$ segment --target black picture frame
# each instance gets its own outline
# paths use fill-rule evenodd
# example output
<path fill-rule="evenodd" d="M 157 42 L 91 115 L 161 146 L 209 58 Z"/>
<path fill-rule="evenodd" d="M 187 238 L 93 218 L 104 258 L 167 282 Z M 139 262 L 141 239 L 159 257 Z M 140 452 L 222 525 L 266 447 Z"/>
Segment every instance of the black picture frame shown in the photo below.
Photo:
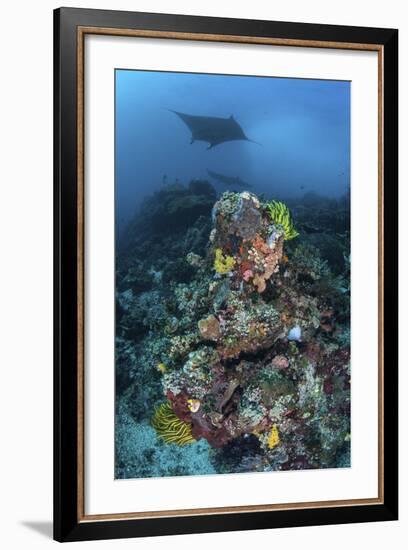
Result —
<path fill-rule="evenodd" d="M 397 357 L 397 309 L 398 189 L 398 30 L 389 29 L 232 19 L 161 14 L 66 8 L 61 8 L 54 11 L 54 325 L 54 538 L 58 541 L 68 541 L 273 528 L 282 527 L 396 520 L 398 516 L 398 451 L 397 442 L 398 424 L 397 401 L 398 390 Z M 382 53 L 382 138 L 381 142 L 383 187 L 383 222 L 379 242 L 383 250 L 382 263 L 382 323 L 383 355 L 386 359 L 383 375 L 382 417 L 383 437 L 382 474 L 383 490 L 380 502 L 367 504 L 311 507 L 267 511 L 219 513 L 148 518 L 96 519 L 82 520 L 80 512 L 81 502 L 78 496 L 83 479 L 79 478 L 78 427 L 81 421 L 78 415 L 78 390 L 82 381 L 77 369 L 81 327 L 78 322 L 77 309 L 81 291 L 78 287 L 78 264 L 80 260 L 78 233 L 78 203 L 80 193 L 78 189 L 78 163 L 83 161 L 78 156 L 78 100 L 78 31 L 80 27 L 107 28 L 119 30 L 131 29 L 225 36 L 252 37 L 330 43 L 378 45 Z"/>

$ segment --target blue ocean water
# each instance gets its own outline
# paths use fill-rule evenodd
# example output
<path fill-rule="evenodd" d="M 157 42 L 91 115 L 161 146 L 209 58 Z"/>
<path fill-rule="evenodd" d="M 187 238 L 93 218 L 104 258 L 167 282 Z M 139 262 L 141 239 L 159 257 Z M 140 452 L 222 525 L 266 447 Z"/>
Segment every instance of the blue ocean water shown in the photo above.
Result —
<path fill-rule="evenodd" d="M 116 149 L 115 153 L 116 211 L 117 228 L 122 228 L 134 213 L 142 199 L 165 184 L 177 182 L 186 184 L 192 179 L 209 179 L 207 169 L 230 176 L 237 176 L 251 184 L 253 192 L 283 198 L 300 196 L 307 192 L 314 192 L 329 197 L 338 197 L 345 193 L 350 182 L 350 81 L 337 81 L 203 74 L 126 70 L 116 70 L 115 79 Z M 248 137 L 261 145 L 246 141 L 230 141 L 207 150 L 208 144 L 201 142 L 190 143 L 191 133 L 185 124 L 171 110 L 195 115 L 225 117 L 233 115 Z M 217 190 L 224 191 L 225 187 L 217 185 Z"/>

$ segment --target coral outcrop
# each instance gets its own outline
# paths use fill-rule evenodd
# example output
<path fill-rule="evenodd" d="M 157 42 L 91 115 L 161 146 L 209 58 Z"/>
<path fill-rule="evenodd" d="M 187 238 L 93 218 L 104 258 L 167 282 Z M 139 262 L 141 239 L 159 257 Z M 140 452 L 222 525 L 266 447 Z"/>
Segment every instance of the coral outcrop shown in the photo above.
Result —
<path fill-rule="evenodd" d="M 162 441 L 188 445 L 192 450 L 204 440 L 209 446 L 209 459 L 216 472 L 262 471 L 336 467 L 349 464 L 350 434 L 350 353 L 347 303 L 349 299 L 348 266 L 334 274 L 328 261 L 322 259 L 316 247 L 303 241 L 303 233 L 297 231 L 288 205 L 275 201 L 264 203 L 254 194 L 225 192 L 217 200 L 206 182 L 194 182 L 187 188 L 163 191 L 161 196 L 146 202 L 153 211 L 139 218 L 145 221 L 144 235 L 151 226 L 150 247 L 133 235 L 137 224 L 130 228 L 126 248 L 126 263 L 122 263 L 117 301 L 121 313 L 116 355 L 121 359 L 116 378 L 121 388 L 126 388 L 126 398 L 132 418 L 153 418 L 151 423 Z M 189 209 L 188 224 L 182 220 L 172 223 L 173 209 L 180 212 Z M 173 227 L 171 236 L 160 228 L 162 222 Z M 169 274 L 169 264 L 174 264 L 175 273 Z M 142 400 L 143 384 L 149 387 Z"/>

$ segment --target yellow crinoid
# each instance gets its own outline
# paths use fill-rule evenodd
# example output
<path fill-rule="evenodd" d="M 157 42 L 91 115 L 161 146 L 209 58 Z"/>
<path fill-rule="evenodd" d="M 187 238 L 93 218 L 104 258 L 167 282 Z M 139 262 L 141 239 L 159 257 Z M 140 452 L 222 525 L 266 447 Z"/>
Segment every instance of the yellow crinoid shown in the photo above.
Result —
<path fill-rule="evenodd" d="M 273 200 L 265 205 L 268 211 L 271 221 L 277 224 L 282 226 L 284 232 L 284 236 L 285 240 L 289 240 L 294 238 L 298 236 L 299 234 L 294 227 L 292 217 L 290 211 L 287 206 L 282 202 Z"/>
<path fill-rule="evenodd" d="M 157 434 L 167 443 L 174 443 L 181 446 L 192 443 L 196 441 L 192 435 L 191 425 L 179 418 L 174 412 L 169 402 L 164 402 L 155 409 L 151 422 L 152 427 L 156 430 Z"/>

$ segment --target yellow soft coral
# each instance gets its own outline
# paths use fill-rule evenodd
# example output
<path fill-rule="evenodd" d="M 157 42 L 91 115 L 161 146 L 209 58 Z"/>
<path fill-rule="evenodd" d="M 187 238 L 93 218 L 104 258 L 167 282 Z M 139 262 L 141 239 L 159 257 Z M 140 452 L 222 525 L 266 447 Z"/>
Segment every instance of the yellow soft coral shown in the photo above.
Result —
<path fill-rule="evenodd" d="M 299 234 L 294 227 L 293 221 L 290 212 L 288 208 L 283 202 L 273 200 L 266 205 L 268 211 L 271 219 L 275 223 L 281 225 L 284 231 L 284 236 L 285 240 L 290 240 L 298 236 Z"/>
<path fill-rule="evenodd" d="M 163 374 L 167 371 L 167 368 L 165 364 L 164 363 L 160 363 L 157 365 L 157 369 Z"/>
<path fill-rule="evenodd" d="M 169 402 L 165 402 L 157 407 L 151 420 L 151 424 L 161 438 L 167 443 L 174 443 L 181 446 L 197 441 L 193 438 L 190 424 L 181 420 L 174 412 Z"/>
<path fill-rule="evenodd" d="M 232 256 L 224 255 L 221 248 L 216 248 L 215 253 L 214 268 L 216 272 L 221 274 L 225 274 L 231 271 L 235 265 L 235 261 Z"/>
<path fill-rule="evenodd" d="M 277 426 L 275 425 L 274 424 L 268 436 L 267 444 L 269 449 L 272 449 L 277 446 L 280 442 L 279 432 Z"/>

